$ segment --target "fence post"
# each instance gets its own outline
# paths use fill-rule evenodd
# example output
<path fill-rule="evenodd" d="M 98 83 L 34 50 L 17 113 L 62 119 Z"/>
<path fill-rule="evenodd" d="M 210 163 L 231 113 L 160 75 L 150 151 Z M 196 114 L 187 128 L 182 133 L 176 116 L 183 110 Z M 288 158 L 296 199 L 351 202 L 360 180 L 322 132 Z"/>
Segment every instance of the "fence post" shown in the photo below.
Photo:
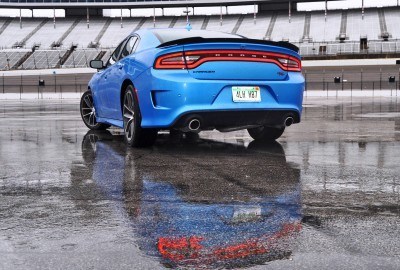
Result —
<path fill-rule="evenodd" d="M 372 88 L 373 95 L 374 97 L 374 92 L 375 88 L 374 81 L 373 83 L 373 90 Z"/>
<path fill-rule="evenodd" d="M 351 98 L 352 98 L 353 84 L 353 82 L 351 82 Z"/>
<path fill-rule="evenodd" d="M 2 75 L 2 83 L 3 91 L 3 95 L 5 92 L 5 87 L 4 76 L 4 72 Z"/>
<path fill-rule="evenodd" d="M 363 70 L 361 67 L 361 92 L 363 89 Z"/>
<path fill-rule="evenodd" d="M 328 94 L 329 90 L 329 82 L 327 82 L 327 99 L 329 96 Z"/>
<path fill-rule="evenodd" d="M 344 69 L 342 69 L 342 75 L 341 73 L 342 81 L 342 86 L 341 84 L 342 88 L 342 92 L 344 89 Z"/>
<path fill-rule="evenodd" d="M 21 99 L 23 88 L 22 89 L 23 81 L 23 77 L 21 73 L 20 82 L 20 99 Z"/>
<path fill-rule="evenodd" d="M 305 91 L 307 91 L 307 69 L 305 72 Z"/>
<path fill-rule="evenodd" d="M 380 68 L 380 90 L 382 90 L 382 68 Z"/>
<path fill-rule="evenodd" d="M 75 90 L 76 94 L 77 92 L 77 84 L 76 73 L 74 76 Z"/>
<path fill-rule="evenodd" d="M 57 92 L 57 88 L 56 90 L 57 84 L 56 72 L 54 69 L 53 73 L 54 77 L 54 84 L 55 94 Z"/>

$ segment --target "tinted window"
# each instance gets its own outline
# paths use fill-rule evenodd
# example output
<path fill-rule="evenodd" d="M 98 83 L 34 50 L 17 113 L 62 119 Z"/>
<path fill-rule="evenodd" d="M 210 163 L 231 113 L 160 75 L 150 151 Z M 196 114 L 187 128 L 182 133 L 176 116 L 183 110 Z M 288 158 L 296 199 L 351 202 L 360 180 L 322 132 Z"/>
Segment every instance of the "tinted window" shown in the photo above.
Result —
<path fill-rule="evenodd" d="M 185 29 L 175 29 L 172 31 L 168 29 L 156 29 L 158 30 L 153 30 L 153 32 L 157 37 L 160 41 L 162 43 L 163 43 L 179 39 L 196 37 L 209 38 L 244 38 L 244 37 L 237 35 L 219 32 L 214 31 L 194 30 L 189 31 Z"/>
<path fill-rule="evenodd" d="M 118 58 L 120 54 L 122 46 L 123 46 L 126 40 L 125 40 L 121 42 L 115 50 L 111 56 L 108 62 L 107 66 L 113 65 L 113 64 L 119 60 L 119 58 Z"/>
<path fill-rule="evenodd" d="M 132 53 L 136 43 L 138 39 L 135 35 L 128 40 L 122 50 L 121 55 L 119 58 L 119 60 L 131 54 Z"/>

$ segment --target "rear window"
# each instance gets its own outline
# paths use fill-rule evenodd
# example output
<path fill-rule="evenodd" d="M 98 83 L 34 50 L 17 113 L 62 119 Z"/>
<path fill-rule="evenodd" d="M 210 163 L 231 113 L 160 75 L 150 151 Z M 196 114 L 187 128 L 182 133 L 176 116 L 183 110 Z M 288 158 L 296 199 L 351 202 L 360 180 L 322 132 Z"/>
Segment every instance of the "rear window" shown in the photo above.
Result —
<path fill-rule="evenodd" d="M 153 30 L 153 32 L 157 38 L 158 38 L 161 43 L 165 43 L 171 41 L 180 39 L 197 37 L 206 38 L 244 38 L 243 36 L 225 33 L 215 31 L 193 30 L 189 31 L 185 29 L 156 29 L 158 30 Z"/>

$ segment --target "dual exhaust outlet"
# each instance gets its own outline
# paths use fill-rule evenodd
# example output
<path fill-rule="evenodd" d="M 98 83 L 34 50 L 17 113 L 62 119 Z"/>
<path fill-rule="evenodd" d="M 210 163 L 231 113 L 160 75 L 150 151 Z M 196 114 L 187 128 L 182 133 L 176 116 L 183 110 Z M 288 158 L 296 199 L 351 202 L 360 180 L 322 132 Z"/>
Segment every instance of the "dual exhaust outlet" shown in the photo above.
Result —
<path fill-rule="evenodd" d="M 187 126 L 184 129 L 183 127 L 183 131 L 188 132 L 186 131 L 195 132 L 199 132 L 201 127 L 201 123 L 199 119 L 198 118 L 194 118 L 189 121 Z M 291 126 L 294 122 L 294 120 L 292 116 L 289 116 L 285 118 L 284 122 L 284 126 L 287 127 Z"/>
<path fill-rule="evenodd" d="M 194 118 L 190 120 L 188 126 L 189 131 L 196 132 L 200 130 L 201 124 L 200 120 L 196 118 Z"/>
<path fill-rule="evenodd" d="M 284 126 L 287 127 L 291 126 L 294 122 L 294 121 L 293 117 L 289 116 L 284 120 Z"/>
<path fill-rule="evenodd" d="M 192 132 L 196 133 L 200 132 L 201 124 L 201 122 L 199 118 L 194 117 L 192 118 L 191 118 L 185 122 L 184 126 L 180 127 L 179 130 L 183 132 Z"/>

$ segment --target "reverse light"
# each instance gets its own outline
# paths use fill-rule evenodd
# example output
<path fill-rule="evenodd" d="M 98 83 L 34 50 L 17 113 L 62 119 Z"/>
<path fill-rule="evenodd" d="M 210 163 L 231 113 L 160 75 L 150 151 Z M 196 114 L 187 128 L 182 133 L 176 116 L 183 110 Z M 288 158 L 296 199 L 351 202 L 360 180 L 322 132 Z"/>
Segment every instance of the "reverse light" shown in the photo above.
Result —
<path fill-rule="evenodd" d="M 279 66 L 282 70 L 300 72 L 301 70 L 301 63 L 300 59 L 290 55 L 269 52 L 240 50 L 201 50 L 197 51 L 190 51 L 163 55 L 156 59 L 154 66 L 155 69 L 194 69 L 206 62 L 217 61 L 233 61 L 256 62 L 273 63 Z"/>

